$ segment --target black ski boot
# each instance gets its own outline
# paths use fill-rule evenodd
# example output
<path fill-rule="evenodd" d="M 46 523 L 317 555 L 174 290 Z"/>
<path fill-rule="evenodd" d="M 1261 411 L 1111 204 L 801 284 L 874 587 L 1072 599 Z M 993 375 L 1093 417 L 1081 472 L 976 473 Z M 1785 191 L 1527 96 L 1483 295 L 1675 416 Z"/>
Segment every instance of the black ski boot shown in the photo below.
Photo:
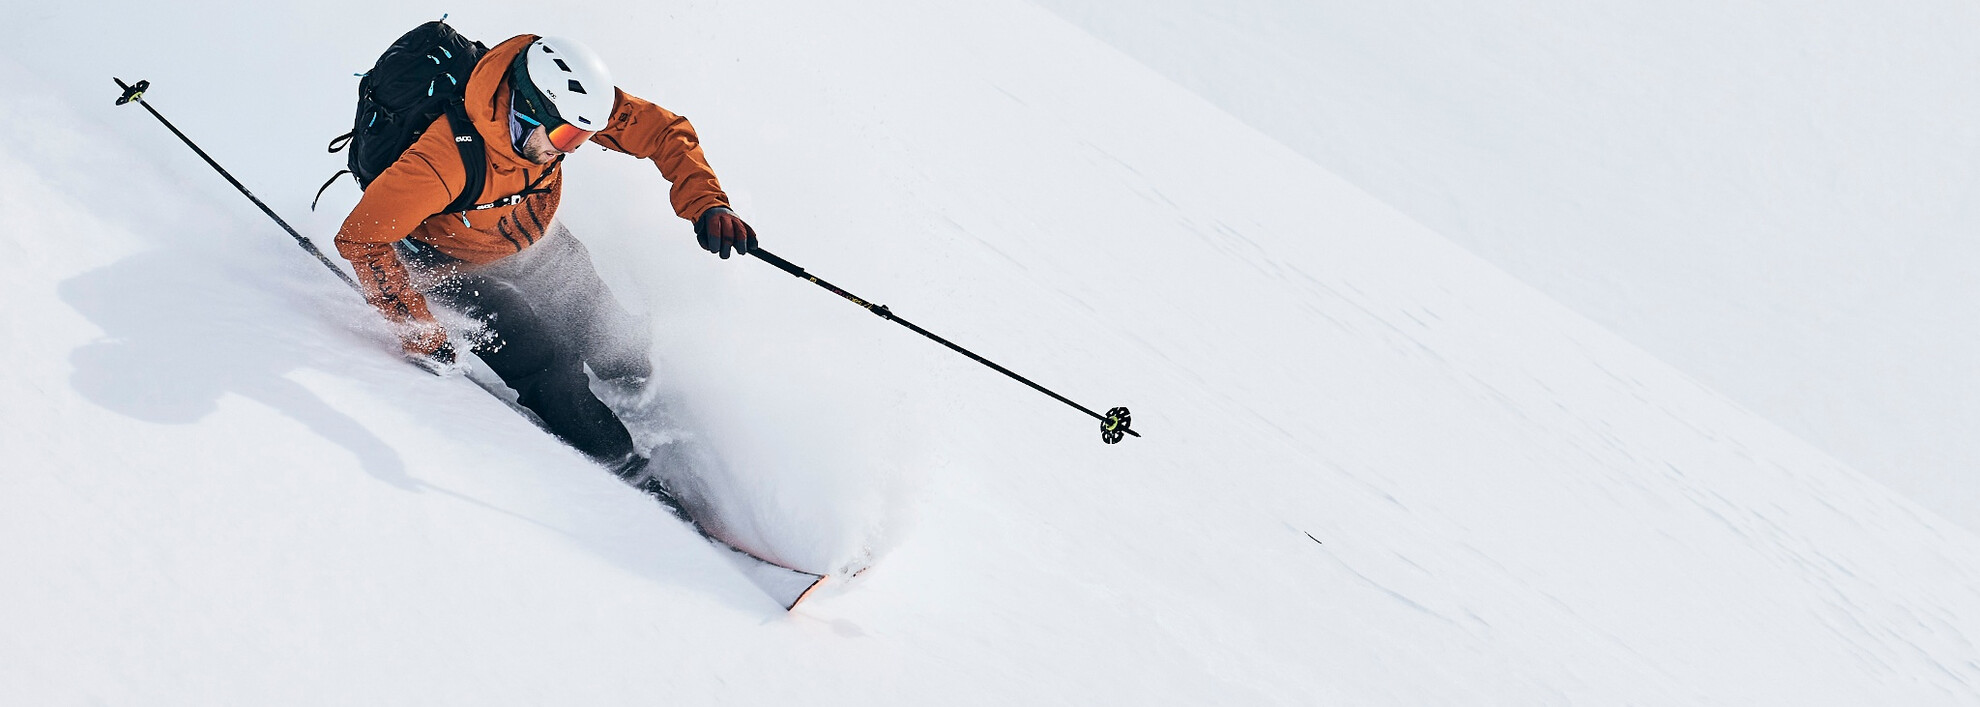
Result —
<path fill-rule="evenodd" d="M 611 467 L 611 471 L 623 481 L 660 502 L 663 507 L 680 519 L 699 529 L 699 525 L 686 511 L 680 502 L 652 472 L 648 458 L 635 453 L 623 461 Z"/>

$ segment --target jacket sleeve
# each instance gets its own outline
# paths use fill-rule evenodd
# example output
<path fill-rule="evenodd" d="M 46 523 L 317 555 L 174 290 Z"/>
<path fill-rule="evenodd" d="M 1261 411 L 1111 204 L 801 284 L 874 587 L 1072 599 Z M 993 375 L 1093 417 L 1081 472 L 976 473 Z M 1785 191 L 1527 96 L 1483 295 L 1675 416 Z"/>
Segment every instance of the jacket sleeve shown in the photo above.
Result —
<path fill-rule="evenodd" d="M 411 285 L 407 271 L 391 244 L 407 237 L 430 216 L 441 211 L 453 200 L 453 194 L 435 167 L 417 151 L 410 150 L 371 183 L 350 215 L 345 219 L 334 241 L 338 252 L 352 263 L 365 298 L 389 320 L 401 326 L 425 329 L 437 326 L 424 297 Z"/>
<path fill-rule="evenodd" d="M 654 162 L 664 177 L 671 183 L 670 201 L 678 216 L 693 222 L 711 207 L 731 205 L 702 150 L 695 130 L 687 119 L 654 104 L 618 90 L 613 122 L 594 137 L 594 141 L 607 148 Z"/>

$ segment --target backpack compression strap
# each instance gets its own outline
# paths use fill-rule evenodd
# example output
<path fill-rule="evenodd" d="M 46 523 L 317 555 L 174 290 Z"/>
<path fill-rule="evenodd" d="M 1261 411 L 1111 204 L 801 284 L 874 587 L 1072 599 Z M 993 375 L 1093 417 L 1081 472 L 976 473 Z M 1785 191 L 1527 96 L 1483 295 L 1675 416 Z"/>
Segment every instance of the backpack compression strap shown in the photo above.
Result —
<path fill-rule="evenodd" d="M 334 154 L 348 147 L 355 137 L 355 129 L 335 138 L 329 143 L 327 151 Z M 313 212 L 316 208 L 322 195 L 338 178 L 346 174 L 352 174 L 352 170 L 346 169 L 336 173 L 321 186 L 313 199 L 310 207 Z"/>

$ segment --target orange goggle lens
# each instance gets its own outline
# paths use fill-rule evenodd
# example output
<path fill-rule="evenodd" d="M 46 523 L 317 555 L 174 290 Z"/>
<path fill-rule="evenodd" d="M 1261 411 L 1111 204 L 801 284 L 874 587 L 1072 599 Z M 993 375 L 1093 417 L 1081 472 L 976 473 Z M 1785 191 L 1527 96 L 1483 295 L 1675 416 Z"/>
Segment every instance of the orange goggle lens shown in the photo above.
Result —
<path fill-rule="evenodd" d="M 573 152 L 593 136 L 596 132 L 581 130 L 568 123 L 564 123 L 549 129 L 547 133 L 547 137 L 552 146 L 561 152 Z"/>

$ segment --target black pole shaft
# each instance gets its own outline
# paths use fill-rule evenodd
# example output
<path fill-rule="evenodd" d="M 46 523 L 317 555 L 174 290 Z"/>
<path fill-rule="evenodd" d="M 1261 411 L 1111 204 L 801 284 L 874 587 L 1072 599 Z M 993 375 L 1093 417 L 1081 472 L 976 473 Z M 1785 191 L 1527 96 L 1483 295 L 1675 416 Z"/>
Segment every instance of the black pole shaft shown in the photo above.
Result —
<path fill-rule="evenodd" d="M 270 208 L 155 109 L 139 94 L 135 100 L 230 183 L 294 238 L 298 244 L 354 290 L 362 291 L 352 277 L 334 265 L 317 247 L 312 241 L 298 232 L 281 218 Z M 120 79 L 113 78 L 119 87 L 128 92 L 132 89 Z"/>
<path fill-rule="evenodd" d="M 807 280 L 864 308 L 880 317 L 897 323 L 959 353 L 1103 422 L 1108 422 L 1109 418 L 1093 411 L 1026 378 L 893 314 L 885 305 L 878 305 L 868 302 L 808 273 L 804 269 L 765 250 L 758 248 L 747 252 L 752 255 L 800 279 Z M 1128 434 L 1139 437 L 1139 433 L 1131 429 L 1125 429 Z"/>

